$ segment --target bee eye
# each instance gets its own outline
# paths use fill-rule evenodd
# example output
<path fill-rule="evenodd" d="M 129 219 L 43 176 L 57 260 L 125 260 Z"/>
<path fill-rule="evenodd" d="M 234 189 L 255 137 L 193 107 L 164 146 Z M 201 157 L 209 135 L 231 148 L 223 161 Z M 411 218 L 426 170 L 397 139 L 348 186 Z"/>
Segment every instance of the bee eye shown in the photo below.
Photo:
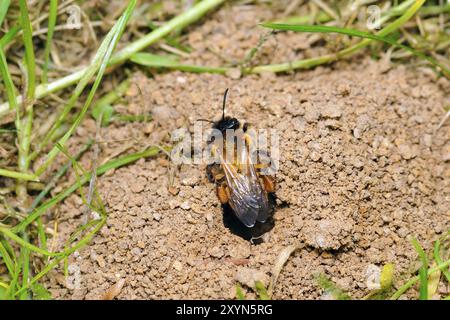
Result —
<path fill-rule="evenodd" d="M 248 129 L 248 123 L 244 123 L 243 126 L 243 130 L 245 133 Z"/>

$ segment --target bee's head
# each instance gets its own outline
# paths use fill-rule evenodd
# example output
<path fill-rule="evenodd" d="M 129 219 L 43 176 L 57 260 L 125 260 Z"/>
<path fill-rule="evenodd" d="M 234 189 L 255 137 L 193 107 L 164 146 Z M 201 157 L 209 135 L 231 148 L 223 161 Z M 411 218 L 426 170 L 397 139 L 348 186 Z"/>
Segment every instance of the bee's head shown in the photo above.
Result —
<path fill-rule="evenodd" d="M 225 115 L 225 110 L 226 102 L 228 91 L 228 87 L 225 91 L 223 99 L 223 108 L 222 119 L 218 121 L 214 122 L 204 119 L 200 119 L 197 121 L 205 121 L 212 122 L 213 124 L 213 129 L 216 129 L 225 134 L 226 130 L 236 130 L 240 128 L 241 124 L 238 119 L 232 117 L 226 116 Z"/>
<path fill-rule="evenodd" d="M 225 133 L 227 129 L 236 130 L 240 128 L 240 123 L 238 119 L 230 117 L 225 117 L 220 120 L 214 123 L 213 128 Z"/>

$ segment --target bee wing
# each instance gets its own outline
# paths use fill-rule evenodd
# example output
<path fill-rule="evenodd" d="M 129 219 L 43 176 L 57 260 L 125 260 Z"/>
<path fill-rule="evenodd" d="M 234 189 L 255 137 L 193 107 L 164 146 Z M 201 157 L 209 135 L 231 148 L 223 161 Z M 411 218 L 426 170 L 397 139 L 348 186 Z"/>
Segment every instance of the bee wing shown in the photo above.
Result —
<path fill-rule="evenodd" d="M 241 155 L 242 170 L 239 173 L 234 166 L 223 161 L 223 166 L 228 186 L 229 186 L 230 192 L 229 202 L 237 217 L 248 227 L 253 227 L 256 221 L 265 222 L 269 216 L 269 206 L 267 196 L 261 185 L 255 169 L 248 156 L 248 154 L 245 149 Z"/>

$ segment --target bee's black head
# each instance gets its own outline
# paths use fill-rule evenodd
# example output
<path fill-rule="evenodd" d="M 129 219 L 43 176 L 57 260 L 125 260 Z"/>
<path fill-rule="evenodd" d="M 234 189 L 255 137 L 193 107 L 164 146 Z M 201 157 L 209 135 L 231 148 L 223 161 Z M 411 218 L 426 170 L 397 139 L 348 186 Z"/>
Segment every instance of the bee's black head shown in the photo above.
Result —
<path fill-rule="evenodd" d="M 213 128 L 218 130 L 222 132 L 223 133 L 225 133 L 227 129 L 235 130 L 239 129 L 240 125 L 240 121 L 235 118 L 229 117 L 224 117 L 224 118 L 214 123 Z"/>
<path fill-rule="evenodd" d="M 231 129 L 231 130 L 235 130 L 239 129 L 240 125 L 240 123 L 236 118 L 228 117 L 225 116 L 225 109 L 227 96 L 229 89 L 227 88 L 224 93 L 223 102 L 223 104 L 222 109 L 223 107 L 222 119 L 214 123 L 213 128 L 218 130 L 224 133 L 228 130 Z"/>

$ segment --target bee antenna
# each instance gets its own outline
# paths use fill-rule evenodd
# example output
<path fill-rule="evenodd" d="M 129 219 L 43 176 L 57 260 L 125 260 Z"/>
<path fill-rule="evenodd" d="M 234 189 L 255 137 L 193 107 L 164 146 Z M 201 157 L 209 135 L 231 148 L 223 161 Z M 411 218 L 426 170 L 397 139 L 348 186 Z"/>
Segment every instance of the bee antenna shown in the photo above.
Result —
<path fill-rule="evenodd" d="M 224 120 L 225 116 L 225 108 L 226 104 L 227 96 L 229 89 L 228 87 L 225 91 L 223 99 L 223 111 L 222 120 Z"/>
<path fill-rule="evenodd" d="M 212 123 L 213 123 L 215 122 L 207 119 L 198 119 L 195 121 L 202 121 Z"/>

